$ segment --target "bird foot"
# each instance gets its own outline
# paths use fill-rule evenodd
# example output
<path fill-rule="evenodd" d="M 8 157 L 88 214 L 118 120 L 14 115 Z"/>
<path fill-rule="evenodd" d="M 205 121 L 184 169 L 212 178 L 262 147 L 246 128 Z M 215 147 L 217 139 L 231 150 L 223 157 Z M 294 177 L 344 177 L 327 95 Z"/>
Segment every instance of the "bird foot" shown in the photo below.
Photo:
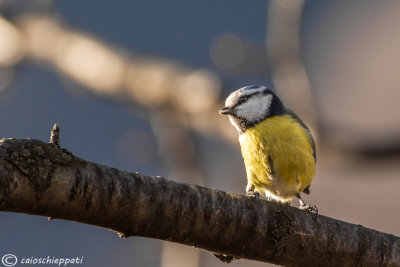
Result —
<path fill-rule="evenodd" d="M 121 238 L 125 239 L 129 237 L 129 235 L 125 233 L 121 232 L 117 232 L 118 236 Z"/>
<path fill-rule="evenodd" d="M 259 192 L 255 191 L 247 191 L 246 194 L 246 196 L 251 197 L 253 197 L 258 200 L 259 198 L 260 200 L 260 196 Z"/>
<path fill-rule="evenodd" d="M 311 206 L 307 204 L 301 204 L 299 207 L 300 210 L 304 210 L 310 212 L 315 212 L 316 215 L 318 215 L 318 208 L 314 205 L 315 206 Z"/>

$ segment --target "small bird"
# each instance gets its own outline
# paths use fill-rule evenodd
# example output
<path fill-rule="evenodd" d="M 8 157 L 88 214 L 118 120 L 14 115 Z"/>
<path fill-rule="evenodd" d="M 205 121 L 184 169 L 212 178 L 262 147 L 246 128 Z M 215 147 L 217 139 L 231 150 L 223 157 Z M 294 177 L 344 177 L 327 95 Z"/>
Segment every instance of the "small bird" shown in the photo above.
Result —
<path fill-rule="evenodd" d="M 310 194 L 309 188 L 315 174 L 316 164 L 316 154 L 315 143 L 310 131 L 295 113 L 288 109 L 271 89 L 264 86 L 247 86 L 237 90 L 230 94 L 225 103 L 226 106 L 219 111 L 220 114 L 228 115 L 231 123 L 239 133 L 239 140 L 247 174 L 247 180 L 246 195 L 258 198 L 260 195 L 268 199 L 288 204 L 295 197 L 299 198 L 300 208 L 304 210 L 318 212 L 317 207 L 307 205 L 301 198 L 300 193 Z"/>

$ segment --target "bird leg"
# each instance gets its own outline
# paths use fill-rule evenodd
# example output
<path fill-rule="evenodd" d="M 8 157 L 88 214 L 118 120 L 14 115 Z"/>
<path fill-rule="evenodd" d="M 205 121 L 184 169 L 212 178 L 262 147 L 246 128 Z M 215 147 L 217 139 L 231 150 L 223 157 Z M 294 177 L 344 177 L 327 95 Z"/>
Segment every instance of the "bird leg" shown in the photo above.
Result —
<path fill-rule="evenodd" d="M 249 179 L 246 187 L 246 196 L 251 197 L 253 197 L 257 199 L 257 200 L 260 199 L 260 195 L 259 192 L 255 191 L 255 187 L 254 186 L 250 181 Z"/>
<path fill-rule="evenodd" d="M 318 208 L 314 205 L 315 206 L 311 206 L 305 203 L 302 199 L 300 195 L 301 194 L 297 194 L 297 198 L 299 199 L 299 203 L 300 203 L 299 209 L 304 210 L 310 212 L 315 212 L 316 215 L 318 215 Z"/>

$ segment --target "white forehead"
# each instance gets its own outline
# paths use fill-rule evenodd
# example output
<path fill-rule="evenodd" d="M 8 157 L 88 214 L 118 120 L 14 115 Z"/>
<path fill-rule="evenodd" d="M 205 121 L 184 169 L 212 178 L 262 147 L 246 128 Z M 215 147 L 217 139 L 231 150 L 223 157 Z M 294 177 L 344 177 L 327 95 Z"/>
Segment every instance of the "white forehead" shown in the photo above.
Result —
<path fill-rule="evenodd" d="M 245 86 L 247 87 L 243 87 L 231 93 L 226 100 L 225 103 L 226 106 L 231 106 L 235 104 L 239 98 L 246 95 L 250 95 L 254 94 L 258 92 L 263 92 L 268 87 L 260 86 Z"/>

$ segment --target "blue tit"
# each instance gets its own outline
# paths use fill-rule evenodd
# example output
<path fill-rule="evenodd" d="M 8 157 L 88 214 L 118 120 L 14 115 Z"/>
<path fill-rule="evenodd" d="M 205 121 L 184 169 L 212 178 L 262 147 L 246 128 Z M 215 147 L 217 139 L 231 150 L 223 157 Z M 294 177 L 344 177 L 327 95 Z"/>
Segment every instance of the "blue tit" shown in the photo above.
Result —
<path fill-rule="evenodd" d="M 257 198 L 261 195 L 269 200 L 273 200 L 284 203 L 288 203 L 296 196 L 299 200 L 301 209 L 318 212 L 316 207 L 305 204 L 300 195 L 301 191 L 308 194 L 310 185 L 314 177 L 316 168 L 316 154 L 315 143 L 310 131 L 307 127 L 292 111 L 288 109 L 271 89 L 263 86 L 247 86 L 232 92 L 226 100 L 225 107 L 218 112 L 228 116 L 231 123 L 239 133 L 239 140 L 247 174 L 247 181 L 246 194 Z"/>

